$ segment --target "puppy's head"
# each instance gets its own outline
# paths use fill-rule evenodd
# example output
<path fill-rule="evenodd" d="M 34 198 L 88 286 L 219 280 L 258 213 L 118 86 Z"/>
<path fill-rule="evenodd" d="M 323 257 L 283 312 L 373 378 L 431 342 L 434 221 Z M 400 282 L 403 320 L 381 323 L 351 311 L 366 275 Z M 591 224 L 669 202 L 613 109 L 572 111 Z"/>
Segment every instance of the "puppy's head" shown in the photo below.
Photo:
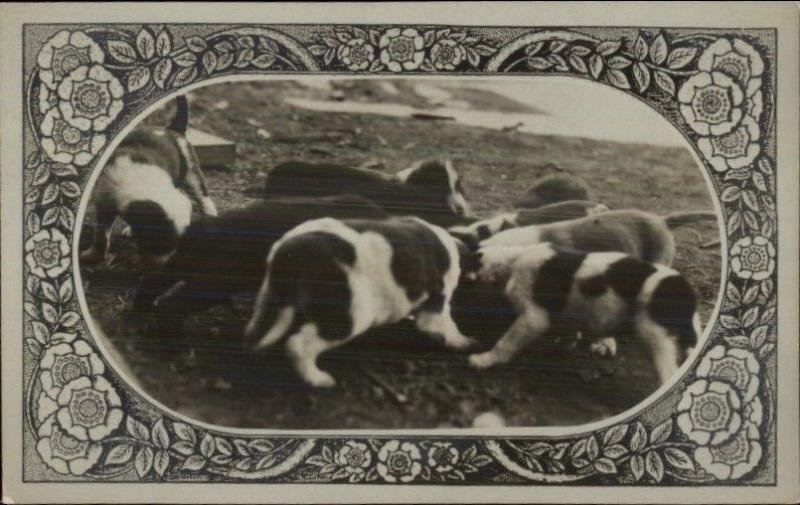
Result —
<path fill-rule="evenodd" d="M 482 263 L 481 253 L 478 249 L 478 242 L 469 237 L 467 241 L 462 240 L 454 235 L 455 242 L 457 246 L 459 255 L 459 263 L 462 277 L 471 280 L 476 280 L 478 271 L 481 269 Z"/>
<path fill-rule="evenodd" d="M 418 187 L 427 195 L 433 198 L 438 202 L 444 202 L 454 214 L 464 217 L 472 217 L 473 213 L 471 207 L 466 198 L 460 175 L 450 160 L 431 159 L 419 161 L 410 167 L 395 174 L 395 179 L 404 184 Z"/>
<path fill-rule="evenodd" d="M 166 208 L 153 200 L 136 200 L 130 203 L 124 213 L 123 218 L 130 227 L 134 239 L 144 262 L 150 266 L 158 266 L 167 261 L 177 246 L 178 240 L 187 226 L 191 213 L 191 202 L 178 201 Z M 184 207 L 178 212 L 176 207 Z M 188 203 L 188 214 L 185 208 Z"/>

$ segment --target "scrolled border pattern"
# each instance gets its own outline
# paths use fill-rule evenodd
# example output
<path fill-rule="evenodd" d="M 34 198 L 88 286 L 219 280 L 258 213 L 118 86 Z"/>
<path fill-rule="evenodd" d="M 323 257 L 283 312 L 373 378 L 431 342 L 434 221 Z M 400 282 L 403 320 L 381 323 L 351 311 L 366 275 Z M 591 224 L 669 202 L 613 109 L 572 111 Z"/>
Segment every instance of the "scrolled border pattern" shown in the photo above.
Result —
<path fill-rule="evenodd" d="M 280 26 L 87 26 L 76 29 L 29 25 L 26 32 L 40 36 L 27 62 L 24 237 L 25 399 L 26 463 L 51 470 L 46 479 L 154 481 L 239 481 L 422 484 L 501 483 L 646 485 L 775 484 L 777 294 L 774 112 L 775 108 L 775 32 L 620 28 L 540 29 L 427 26 L 284 25 Z M 147 404 L 114 374 L 94 343 L 76 301 L 71 250 L 76 210 L 92 167 L 112 139 L 144 106 L 172 91 L 213 77 L 241 74 L 320 72 L 386 75 L 405 73 L 574 76 L 612 86 L 646 102 L 673 123 L 695 147 L 717 189 L 727 234 L 729 266 L 720 313 L 705 349 L 688 374 L 656 403 L 615 426 L 571 436 L 484 439 L 416 436 L 307 438 L 287 436 L 244 436 L 209 430 L 175 419 Z"/>

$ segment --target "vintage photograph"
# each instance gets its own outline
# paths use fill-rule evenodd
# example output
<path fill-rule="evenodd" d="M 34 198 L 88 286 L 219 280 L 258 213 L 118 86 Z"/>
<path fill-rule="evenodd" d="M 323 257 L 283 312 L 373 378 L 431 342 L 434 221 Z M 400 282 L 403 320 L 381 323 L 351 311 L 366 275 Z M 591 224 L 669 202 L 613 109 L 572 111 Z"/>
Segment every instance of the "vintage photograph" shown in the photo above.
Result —
<path fill-rule="evenodd" d="M 511 79 L 458 78 L 362 79 L 309 76 L 301 79 L 237 80 L 218 82 L 170 97 L 129 131 L 113 151 L 94 182 L 80 229 L 80 278 L 93 329 L 124 377 L 161 404 L 194 420 L 235 428 L 322 429 L 476 428 L 577 426 L 605 419 L 637 406 L 678 374 L 682 364 L 699 347 L 719 296 L 721 268 L 720 224 L 703 170 L 682 134 L 644 103 L 615 89 L 568 77 Z"/>

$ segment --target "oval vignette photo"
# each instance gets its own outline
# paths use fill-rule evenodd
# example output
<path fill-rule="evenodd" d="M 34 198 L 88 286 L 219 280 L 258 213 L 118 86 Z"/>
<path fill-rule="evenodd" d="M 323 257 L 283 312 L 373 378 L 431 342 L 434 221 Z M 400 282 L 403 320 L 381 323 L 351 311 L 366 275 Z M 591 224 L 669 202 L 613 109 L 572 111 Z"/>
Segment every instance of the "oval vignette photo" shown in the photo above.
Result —
<path fill-rule="evenodd" d="M 240 80 L 210 84 L 169 98 L 124 135 L 86 192 L 79 251 L 82 291 L 96 339 L 125 380 L 165 407 L 194 420 L 225 427 L 283 429 L 428 429 L 580 426 L 610 418 L 646 402 L 662 385 L 674 383 L 702 341 L 717 308 L 722 264 L 719 224 L 709 184 L 685 137 L 647 104 L 610 87 L 569 77 L 510 79 L 347 79 L 310 77 L 299 80 Z"/>

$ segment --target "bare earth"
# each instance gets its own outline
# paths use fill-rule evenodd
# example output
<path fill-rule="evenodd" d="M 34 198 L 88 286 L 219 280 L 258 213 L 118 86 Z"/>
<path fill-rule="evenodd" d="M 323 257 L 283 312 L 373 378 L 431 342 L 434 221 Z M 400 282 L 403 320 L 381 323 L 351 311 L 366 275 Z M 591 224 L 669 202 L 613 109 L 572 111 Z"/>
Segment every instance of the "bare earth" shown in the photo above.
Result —
<path fill-rule="evenodd" d="M 218 308 L 197 316 L 186 326 L 187 346 L 196 348 L 190 360 L 173 363 L 142 355 L 133 348 L 140 334 L 136 325 L 124 323 L 121 316 L 142 274 L 131 241 L 117 236 L 112 241 L 113 261 L 107 266 L 83 270 L 84 288 L 93 318 L 119 348 L 144 389 L 163 404 L 200 421 L 234 427 L 315 429 L 468 427 L 480 413 L 493 411 L 513 426 L 577 425 L 601 419 L 636 405 L 658 387 L 651 366 L 638 345 L 625 346 L 615 360 L 592 358 L 583 351 L 560 344 L 546 344 L 529 350 L 507 366 L 479 373 L 466 366 L 466 355 L 449 352 L 402 324 L 370 334 L 322 357 L 319 365 L 333 374 L 340 384 L 332 390 L 310 390 L 297 381 L 280 349 L 256 357 L 236 351 L 241 330 L 249 315 L 251 299 L 244 296 L 231 308 Z M 485 214 L 506 208 L 537 177 L 561 170 L 587 179 L 599 200 L 615 208 L 639 208 L 661 214 L 684 210 L 713 210 L 705 182 L 687 149 L 625 144 L 584 139 L 496 131 L 441 122 L 367 115 L 322 113 L 296 109 L 283 103 L 283 96 L 325 98 L 329 92 L 274 81 L 217 85 L 196 91 L 191 96 L 191 125 L 237 142 L 237 163 L 233 168 L 206 172 L 212 195 L 222 212 L 255 200 L 267 169 L 290 158 L 357 164 L 373 159 L 392 173 L 423 157 L 449 156 L 464 175 L 467 192 L 475 209 Z M 702 319 L 707 321 L 716 300 L 721 262 L 718 249 L 700 249 L 697 245 L 718 238 L 715 222 L 678 229 L 676 268 L 685 274 L 700 294 Z M 342 90 L 348 100 L 390 100 L 416 106 L 422 102 L 403 88 L 398 96 L 385 97 L 379 88 L 363 81 Z M 147 118 L 149 123 L 166 124 L 169 110 Z M 485 346 L 500 335 L 478 335 Z M 481 94 L 482 106 L 491 105 L 492 97 Z M 509 106 L 497 98 L 498 109 Z M 610 122 L 615 118 L 590 118 Z"/>

